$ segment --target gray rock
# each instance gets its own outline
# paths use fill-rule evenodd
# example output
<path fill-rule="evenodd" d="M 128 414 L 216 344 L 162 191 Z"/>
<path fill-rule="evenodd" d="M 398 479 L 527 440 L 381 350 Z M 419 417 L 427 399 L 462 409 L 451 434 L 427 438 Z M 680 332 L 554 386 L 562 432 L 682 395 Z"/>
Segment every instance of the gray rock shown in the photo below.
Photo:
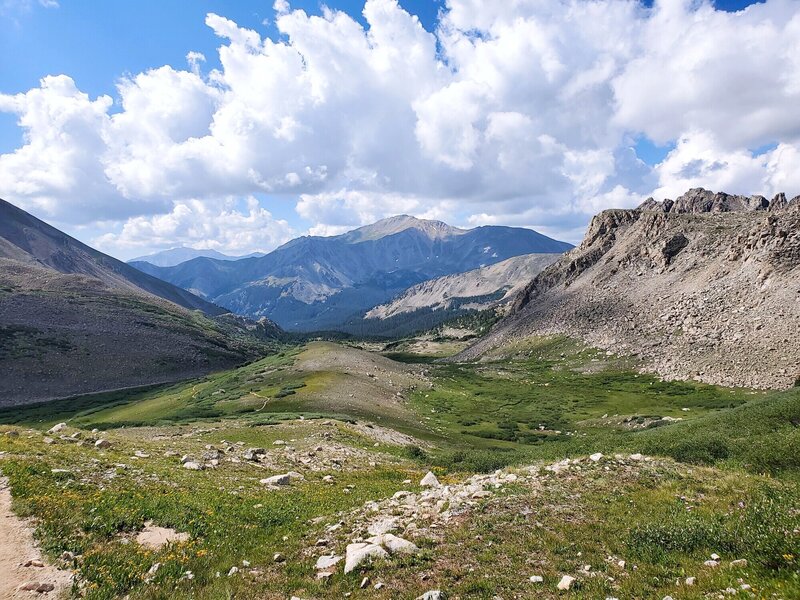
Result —
<path fill-rule="evenodd" d="M 318 571 L 322 570 L 326 570 L 330 569 L 340 562 L 343 558 L 342 556 L 332 555 L 324 555 L 319 557 L 316 563 L 315 567 Z"/>
<path fill-rule="evenodd" d="M 440 487 L 441 485 L 434 473 L 429 471 L 423 478 L 419 484 L 424 487 L 429 487 L 433 488 Z"/>
<path fill-rule="evenodd" d="M 439 590 L 431 590 L 426 592 L 422 595 L 415 600 L 443 600 L 447 597 Z"/>
<path fill-rule="evenodd" d="M 388 553 L 381 547 L 375 544 L 365 543 L 352 543 L 347 546 L 344 571 L 345 574 L 352 572 L 364 562 L 376 558 L 384 558 L 388 557 Z"/>
<path fill-rule="evenodd" d="M 557 590 L 565 591 L 570 590 L 575 580 L 574 576 L 564 575 L 559 582 L 557 586 Z"/>
<path fill-rule="evenodd" d="M 272 486 L 286 486 L 290 484 L 290 476 L 287 472 L 287 474 L 276 475 L 260 480 L 260 483 L 265 485 Z"/>

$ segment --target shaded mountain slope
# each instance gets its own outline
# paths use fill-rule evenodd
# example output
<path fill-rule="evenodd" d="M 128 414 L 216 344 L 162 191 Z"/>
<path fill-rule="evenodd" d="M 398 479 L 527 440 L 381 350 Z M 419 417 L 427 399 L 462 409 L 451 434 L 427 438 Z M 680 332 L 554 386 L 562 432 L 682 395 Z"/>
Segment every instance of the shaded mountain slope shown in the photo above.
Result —
<path fill-rule="evenodd" d="M 20 210 L 3 203 L 0 226 L 0 406 L 13 406 L 120 388 L 174 381 L 241 364 L 268 352 L 282 332 L 271 322 L 254 323 L 229 314 L 214 316 L 180 306 L 171 299 L 218 314 L 223 310 L 173 286 L 145 275 L 78 242 Z"/>
<path fill-rule="evenodd" d="M 335 237 L 302 237 L 291 241 L 265 256 L 231 262 L 200 258 L 169 268 L 158 268 L 148 264 L 134 263 L 137 268 L 198 294 L 239 314 L 255 317 L 267 316 L 283 327 L 299 330 L 334 329 L 361 312 L 388 300 L 413 285 L 432 278 L 470 270 L 523 254 L 562 252 L 572 247 L 528 229 L 503 227 L 481 227 L 470 230 L 458 229 L 437 221 L 427 221 L 400 215 Z"/>
<path fill-rule="evenodd" d="M 11 204 L 0 199 L 0 257 L 42 265 L 64 274 L 79 274 L 93 277 L 112 287 L 145 291 L 189 309 L 198 309 L 210 315 L 222 314 L 227 311 L 184 290 L 157 278 L 143 273 L 139 270 L 100 252 L 84 244 Z"/>
<path fill-rule="evenodd" d="M 532 335 L 567 334 L 616 353 L 640 355 L 650 369 L 668 378 L 693 379 L 714 383 L 762 388 L 792 386 L 800 375 L 800 196 L 788 203 L 782 193 L 770 202 L 760 196 L 744 197 L 693 189 L 676 200 L 659 203 L 649 200 L 636 210 L 608 210 L 594 217 L 582 244 L 538 275 L 519 296 L 511 315 L 499 323 L 489 335 L 459 356 L 458 360 L 477 359 L 485 353 Z"/>

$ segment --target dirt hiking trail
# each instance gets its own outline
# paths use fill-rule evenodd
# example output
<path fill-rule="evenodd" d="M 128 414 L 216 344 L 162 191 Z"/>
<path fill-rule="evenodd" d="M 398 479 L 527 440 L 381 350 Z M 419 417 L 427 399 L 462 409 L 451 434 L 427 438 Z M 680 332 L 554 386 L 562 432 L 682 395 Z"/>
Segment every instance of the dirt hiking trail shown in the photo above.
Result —
<path fill-rule="evenodd" d="M 70 572 L 58 569 L 46 563 L 34 541 L 30 526 L 23 520 L 17 517 L 11 510 L 11 493 L 6 478 L 0 478 L 0 600 L 6 600 L 28 598 L 56 598 L 69 588 Z M 19 589 L 24 586 L 33 590 Z M 44 566 L 34 566 L 40 564 Z"/>

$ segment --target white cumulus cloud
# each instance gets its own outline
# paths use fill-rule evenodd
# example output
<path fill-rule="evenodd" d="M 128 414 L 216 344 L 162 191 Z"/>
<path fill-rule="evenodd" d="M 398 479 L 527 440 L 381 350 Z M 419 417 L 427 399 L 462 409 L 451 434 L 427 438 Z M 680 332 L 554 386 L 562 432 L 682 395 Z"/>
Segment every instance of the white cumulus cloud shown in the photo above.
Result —
<path fill-rule="evenodd" d="M 0 111 L 15 113 L 26 138 L 20 149 L 0 156 L 0 190 L 9 200 L 63 223 L 117 222 L 112 232 L 98 241 L 111 251 L 152 243 L 200 243 L 230 251 L 269 249 L 289 235 L 290 225 L 272 217 L 270 202 L 292 202 L 312 233 L 329 234 L 401 211 L 463 225 L 495 223 L 529 226 L 576 242 L 593 212 L 614 206 L 632 206 L 647 195 L 676 196 L 692 185 L 743 193 L 800 193 L 800 4 L 794 0 L 769 0 L 733 14 L 715 9 L 709 0 L 658 0 L 651 9 L 634 0 L 510 0 L 506 2 L 446 0 L 436 31 L 428 31 L 395 0 L 365 0 L 363 25 L 350 14 L 325 8 L 320 16 L 293 9 L 290 1 L 277 0 L 272 21 L 280 35 L 270 38 L 220 15 L 208 14 L 206 24 L 219 39 L 219 68 L 208 71 L 204 56 L 188 48 L 186 69 L 161 66 L 116 81 L 116 96 L 89 97 L 66 75 L 45 76 L 38 88 L 16 94 L 0 94 Z M 659 165 L 648 165 L 635 154 L 635 141 L 641 137 L 675 146 Z"/>

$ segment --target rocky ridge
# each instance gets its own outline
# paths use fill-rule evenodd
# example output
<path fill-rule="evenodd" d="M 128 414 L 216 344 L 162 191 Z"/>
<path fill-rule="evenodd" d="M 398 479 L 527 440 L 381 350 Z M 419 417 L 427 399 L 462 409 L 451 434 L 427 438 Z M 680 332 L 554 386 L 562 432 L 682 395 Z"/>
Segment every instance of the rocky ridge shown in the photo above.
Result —
<path fill-rule="evenodd" d="M 520 255 L 495 264 L 466 272 L 449 275 L 417 284 L 387 303 L 374 307 L 366 313 L 365 319 L 383 319 L 425 308 L 437 310 L 451 308 L 456 302 L 462 309 L 473 310 L 483 310 L 509 301 L 537 274 L 544 268 L 557 260 L 560 254 L 552 253 Z"/>
<path fill-rule="evenodd" d="M 709 383 L 758 388 L 788 388 L 800 377 L 800 195 L 789 201 L 780 193 L 770 201 L 762 196 L 736 196 L 697 188 L 674 200 L 657 202 L 650 198 L 635 210 L 606 210 L 593 219 L 582 244 L 534 278 L 516 299 L 511 315 L 497 325 L 491 334 L 458 356 L 457 360 L 476 359 L 489 350 L 533 335 L 568 335 L 619 354 L 638 354 L 646 368 L 666 378 L 702 380 Z"/>

